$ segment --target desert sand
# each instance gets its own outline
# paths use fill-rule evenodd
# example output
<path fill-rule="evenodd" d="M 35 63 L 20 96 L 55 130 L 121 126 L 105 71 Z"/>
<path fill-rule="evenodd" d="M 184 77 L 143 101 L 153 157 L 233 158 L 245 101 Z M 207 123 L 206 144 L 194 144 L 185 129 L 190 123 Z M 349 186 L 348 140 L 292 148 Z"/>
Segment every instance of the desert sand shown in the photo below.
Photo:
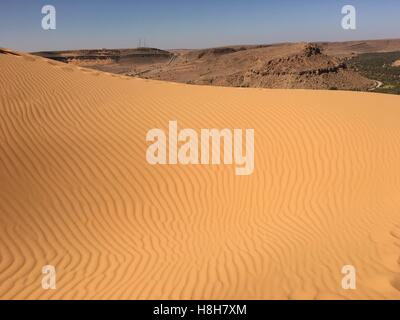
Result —
<path fill-rule="evenodd" d="M 199 86 L 117 76 L 25 54 L 15 55 L 3 50 L 0 59 L 0 299 L 353 299 L 400 299 L 400 96 L 334 91 L 280 90 Z M 152 166 L 146 162 L 146 131 L 158 127 L 166 129 L 169 120 L 177 120 L 184 128 L 255 128 L 255 169 L 251 176 L 236 176 L 231 166 Z M 56 267 L 58 287 L 54 290 L 42 290 L 42 267 L 49 264 Z M 357 290 L 342 290 L 342 267 L 349 264 L 357 269 Z"/>

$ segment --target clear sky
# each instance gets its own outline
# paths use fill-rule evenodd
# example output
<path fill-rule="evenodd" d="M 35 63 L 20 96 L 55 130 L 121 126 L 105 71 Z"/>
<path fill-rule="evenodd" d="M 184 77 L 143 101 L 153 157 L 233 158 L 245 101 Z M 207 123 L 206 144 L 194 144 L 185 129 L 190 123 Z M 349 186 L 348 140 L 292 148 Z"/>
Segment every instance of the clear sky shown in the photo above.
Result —
<path fill-rule="evenodd" d="M 301 41 L 324 41 L 390 38 L 400 38 L 400 0 L 262 0 L 124 0 L 0 0 L 0 46 L 25 51 L 54 50 L 88 48 L 121 48 L 136 47 L 140 38 L 146 38 L 147 46 L 169 49 L 174 48 L 194 48 L 211 47 L 234 44 L 250 44 Z M 341 26 L 341 7 L 347 4 L 353 4 L 357 10 L 357 30 L 344 30 Z M 56 7 L 57 30 L 44 31 L 41 27 L 42 14 L 40 8 L 48 3 Z"/>

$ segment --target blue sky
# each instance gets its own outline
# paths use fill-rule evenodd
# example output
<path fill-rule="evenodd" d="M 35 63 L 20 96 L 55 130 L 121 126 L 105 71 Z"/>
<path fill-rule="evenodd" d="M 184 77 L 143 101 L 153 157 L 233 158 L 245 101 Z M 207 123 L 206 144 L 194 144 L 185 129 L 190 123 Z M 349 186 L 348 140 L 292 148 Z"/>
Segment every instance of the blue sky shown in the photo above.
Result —
<path fill-rule="evenodd" d="M 72 49 L 87 48 L 121 48 L 136 47 L 140 38 L 146 38 L 146 45 L 165 49 L 174 48 L 195 48 L 210 47 L 234 44 L 248 44 L 302 41 L 324 41 L 389 38 L 400 38 L 400 0 L 394 0 L 274 0 L 204 0 L 200 1 L 186 0 L 108 0 L 0 0 L 0 46 L 26 51 Z M 353 4 L 357 10 L 357 30 L 342 30 L 341 25 L 341 7 L 346 4 Z M 46 31 L 41 28 L 42 6 L 48 4 L 54 5 L 57 11 L 57 30 Z"/>

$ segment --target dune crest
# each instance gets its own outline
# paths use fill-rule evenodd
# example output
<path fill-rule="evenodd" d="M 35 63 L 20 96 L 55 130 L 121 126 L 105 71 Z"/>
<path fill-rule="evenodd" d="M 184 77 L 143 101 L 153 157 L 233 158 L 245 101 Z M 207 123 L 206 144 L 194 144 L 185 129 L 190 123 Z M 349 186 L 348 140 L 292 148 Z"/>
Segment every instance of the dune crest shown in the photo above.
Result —
<path fill-rule="evenodd" d="M 16 55 L 1 51 L 0 60 L 0 299 L 9 299 L 355 299 L 400 298 L 400 96 L 332 91 L 276 90 L 196 86 L 116 76 L 24 54 Z M 234 176 L 229 166 L 152 166 L 146 162 L 146 132 L 152 128 L 166 128 L 169 119 L 176 119 L 184 128 L 253 128 L 255 132 L 255 169 L 251 176 Z M 343 265 L 353 265 L 357 271 L 357 290 L 344 290 L 341 286 Z M 42 266 L 55 265 L 58 283 L 55 290 L 42 290 Z"/>

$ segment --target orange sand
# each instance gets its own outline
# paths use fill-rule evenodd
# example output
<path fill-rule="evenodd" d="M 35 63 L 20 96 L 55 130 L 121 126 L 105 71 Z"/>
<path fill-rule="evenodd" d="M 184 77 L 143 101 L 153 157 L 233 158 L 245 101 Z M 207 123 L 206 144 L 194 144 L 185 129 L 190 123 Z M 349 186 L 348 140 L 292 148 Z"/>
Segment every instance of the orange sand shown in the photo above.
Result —
<path fill-rule="evenodd" d="M 260 299 L 351 299 L 400 298 L 400 97 L 369 93 L 203 87 L 114 76 L 23 54 L 19 56 L 2 53 L 0 60 L 0 299 L 7 299 Z M 255 128 L 255 170 L 251 176 L 235 176 L 233 166 L 151 166 L 146 161 L 146 132 L 152 128 L 167 128 L 169 120 L 177 120 L 183 128 Z M 57 273 L 57 290 L 46 290 L 41 287 L 42 267 L 48 264 L 55 265 Z M 349 263 L 357 268 L 357 290 L 343 290 L 341 268 Z"/>

